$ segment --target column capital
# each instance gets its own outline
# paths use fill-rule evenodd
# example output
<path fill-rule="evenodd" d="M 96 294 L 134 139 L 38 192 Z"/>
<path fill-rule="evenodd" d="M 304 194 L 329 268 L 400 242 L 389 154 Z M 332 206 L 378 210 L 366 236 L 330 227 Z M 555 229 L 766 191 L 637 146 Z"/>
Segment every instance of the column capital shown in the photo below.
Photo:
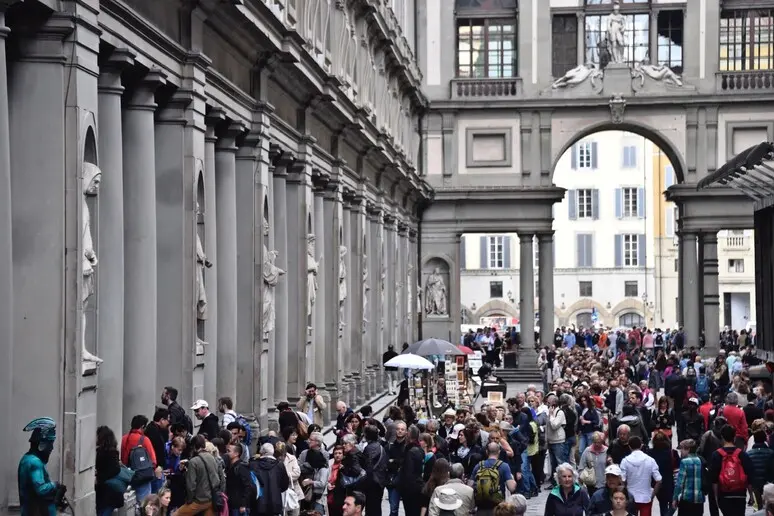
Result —
<path fill-rule="evenodd" d="M 129 102 L 127 104 L 127 109 L 147 110 L 155 112 L 157 105 L 155 101 L 155 91 L 166 84 L 166 73 L 160 70 L 154 69 L 148 71 L 138 78 L 134 80 L 131 79 L 128 81 L 132 86 L 127 86 Z"/>
<path fill-rule="evenodd" d="M 397 230 L 399 235 L 402 236 L 407 236 L 408 234 L 408 226 L 405 222 L 401 221 L 398 221 L 397 226 Z"/>
<path fill-rule="evenodd" d="M 185 111 L 193 100 L 193 92 L 189 90 L 177 90 L 163 105 L 161 108 L 156 111 L 156 122 L 162 124 L 168 124 L 187 125 L 187 120 Z"/>
<path fill-rule="evenodd" d="M 216 145 L 216 151 L 221 151 L 236 152 L 238 149 L 236 142 L 238 138 L 248 132 L 248 127 L 243 121 L 232 121 L 228 120 L 216 128 L 216 134 L 218 138 Z"/>
<path fill-rule="evenodd" d="M 283 149 L 278 144 L 270 144 L 269 156 L 271 163 L 272 171 L 275 176 L 287 177 L 288 173 L 288 168 L 292 166 L 296 161 L 296 157 L 293 152 Z"/>
<path fill-rule="evenodd" d="M 315 195 L 322 195 L 325 191 L 331 181 L 331 176 L 328 172 L 318 168 L 312 168 L 312 182 L 314 189 Z"/>
<path fill-rule="evenodd" d="M 717 231 L 711 231 L 709 232 L 703 232 L 699 235 L 703 244 L 713 244 L 717 245 L 718 241 Z"/>
<path fill-rule="evenodd" d="M 519 236 L 519 241 L 521 245 L 529 244 L 531 246 L 533 243 L 533 239 L 536 233 L 532 232 L 517 232 L 518 238 Z"/>
<path fill-rule="evenodd" d="M 542 232 L 537 234 L 538 239 L 539 243 L 550 243 L 554 241 L 554 231 L 550 231 L 552 232 Z"/>
<path fill-rule="evenodd" d="M 384 224 L 386 229 L 394 230 L 395 228 L 394 226 L 397 220 L 394 214 L 385 211 L 383 217 Z"/>
<path fill-rule="evenodd" d="M 98 89 L 99 93 L 110 93 L 120 95 L 124 92 L 124 89 L 121 76 L 123 71 L 134 65 L 135 54 L 127 48 L 117 48 L 102 62 L 99 65 L 100 74 L 98 80 Z"/>
<path fill-rule="evenodd" d="M 417 229 L 413 228 L 409 228 L 408 232 L 409 238 L 412 243 L 414 243 L 417 241 L 418 233 Z"/>

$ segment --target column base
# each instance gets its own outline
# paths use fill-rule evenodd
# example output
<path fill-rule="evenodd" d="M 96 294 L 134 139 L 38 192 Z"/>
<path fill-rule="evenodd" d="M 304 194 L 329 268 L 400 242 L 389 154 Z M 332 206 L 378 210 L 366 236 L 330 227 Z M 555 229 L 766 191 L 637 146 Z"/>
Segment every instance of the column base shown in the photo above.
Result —
<path fill-rule="evenodd" d="M 336 404 L 341 401 L 340 392 L 336 383 L 325 383 L 325 390 L 328 397 L 325 398 L 328 408 L 325 412 L 324 418 L 326 426 L 336 419 Z"/>
<path fill-rule="evenodd" d="M 350 378 L 345 376 L 340 382 L 339 391 L 339 400 L 345 403 L 349 408 L 352 404 L 352 401 L 350 397 L 351 392 L 350 391 Z"/>
<path fill-rule="evenodd" d="M 267 414 L 267 424 L 264 431 L 264 435 L 271 431 L 279 433 L 279 423 L 278 418 L 279 414 L 275 407 L 271 407 Z"/>
<path fill-rule="evenodd" d="M 363 377 L 359 373 L 355 373 L 352 378 L 354 397 L 354 402 L 357 406 L 361 406 L 364 402 L 366 398 L 365 397 L 364 392 Z"/>

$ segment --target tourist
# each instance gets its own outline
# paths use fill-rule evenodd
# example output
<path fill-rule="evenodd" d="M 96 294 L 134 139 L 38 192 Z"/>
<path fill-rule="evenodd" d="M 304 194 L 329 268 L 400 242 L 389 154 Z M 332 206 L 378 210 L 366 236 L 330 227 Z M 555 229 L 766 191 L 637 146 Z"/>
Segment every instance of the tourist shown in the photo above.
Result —
<path fill-rule="evenodd" d="M 109 516 L 113 514 L 114 509 L 118 509 L 124 506 L 124 494 L 129 485 L 132 476 L 128 476 L 118 487 L 114 482 L 119 479 L 122 472 L 117 440 L 113 431 L 108 426 L 100 426 L 97 430 L 95 465 L 95 492 L 97 516 Z"/>
<path fill-rule="evenodd" d="M 199 428 L 197 435 L 202 435 L 209 439 L 213 439 L 217 436 L 220 429 L 220 425 L 217 415 L 210 412 L 208 402 L 200 399 L 196 401 L 191 408 L 194 412 L 195 417 L 201 422 Z"/>
<path fill-rule="evenodd" d="M 696 455 L 696 442 L 690 439 L 683 441 L 679 444 L 681 458 L 675 488 L 673 492 L 672 503 L 673 507 L 679 510 L 680 516 L 701 516 L 703 513 L 705 497 L 704 492 L 709 490 L 709 486 L 703 485 L 707 478 L 704 474 L 705 464 L 703 460 Z"/>
<path fill-rule="evenodd" d="M 562 463 L 556 467 L 555 478 L 556 486 L 551 490 L 547 499 L 544 514 L 546 516 L 582 516 L 587 513 L 590 503 L 589 494 L 577 482 L 577 474 L 575 469 L 568 463 Z"/>
<path fill-rule="evenodd" d="M 635 436 L 628 441 L 632 452 L 621 461 L 621 470 L 629 491 L 637 504 L 638 513 L 644 516 L 649 516 L 651 513 L 652 503 L 659 491 L 662 481 L 662 476 L 654 459 L 640 450 L 643 444 L 639 437 Z"/>
<path fill-rule="evenodd" d="M 752 462 L 747 454 L 736 446 L 734 441 L 738 437 L 736 429 L 728 424 L 721 429 L 722 446 L 713 453 L 710 465 L 710 475 L 717 497 L 717 505 L 724 516 L 737 516 L 744 513 L 746 504 L 746 495 L 749 484 L 749 479 L 754 475 Z"/>
<path fill-rule="evenodd" d="M 580 479 L 591 496 L 599 489 L 605 486 L 605 473 L 607 466 L 607 447 L 604 443 L 604 433 L 596 431 L 592 434 L 591 443 L 583 452 L 579 461 Z"/>

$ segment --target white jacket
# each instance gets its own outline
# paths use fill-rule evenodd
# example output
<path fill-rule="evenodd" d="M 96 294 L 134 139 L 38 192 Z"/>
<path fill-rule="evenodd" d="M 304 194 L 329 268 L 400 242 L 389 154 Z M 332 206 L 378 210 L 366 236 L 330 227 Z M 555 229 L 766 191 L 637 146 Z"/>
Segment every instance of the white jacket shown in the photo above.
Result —
<path fill-rule="evenodd" d="M 553 444 L 562 443 L 566 441 L 565 427 L 566 423 L 566 419 L 564 411 L 557 407 L 549 412 L 548 424 L 546 426 L 546 442 L 549 444 Z"/>

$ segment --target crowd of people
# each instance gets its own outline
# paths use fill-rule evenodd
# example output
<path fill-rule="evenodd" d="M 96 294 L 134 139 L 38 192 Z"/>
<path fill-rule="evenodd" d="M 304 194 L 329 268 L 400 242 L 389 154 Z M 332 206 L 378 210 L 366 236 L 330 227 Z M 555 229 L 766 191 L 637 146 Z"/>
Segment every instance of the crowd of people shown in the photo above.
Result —
<path fill-rule="evenodd" d="M 545 381 L 507 398 L 506 403 L 444 408 L 437 418 L 419 418 L 407 403 L 389 407 L 383 415 L 375 416 L 368 405 L 356 412 L 341 401 L 335 406 L 335 444 L 326 448 L 322 426 L 327 405 L 312 383 L 294 407 L 286 402 L 278 404 L 278 431 L 259 436 L 233 408 L 232 399 L 221 398 L 214 413 L 204 399 L 189 408 L 199 423 L 196 432 L 187 411 L 177 403 L 177 390 L 166 386 L 151 422 L 144 414 L 133 417 L 130 431 L 119 440 L 108 427 L 99 427 L 96 466 L 97 509 L 100 516 L 110 514 L 125 503 L 124 493 L 132 487 L 142 516 L 235 515 L 342 516 L 381 515 L 383 499 L 388 499 L 390 516 L 397 516 L 402 504 L 406 516 L 520 515 L 537 502 L 541 489 L 549 491 L 542 511 L 547 515 L 650 515 L 655 503 L 661 515 L 702 514 L 707 500 L 711 515 L 740 516 L 752 504 L 763 515 L 774 516 L 774 406 L 769 385 L 750 378 L 749 367 L 758 363 L 752 344 L 720 350 L 717 357 L 703 359 L 698 349 L 680 347 L 680 338 L 665 339 L 651 348 L 644 344 L 648 330 L 632 329 L 610 340 L 593 331 L 572 332 L 576 340 L 566 338 L 568 330 L 558 329 L 556 342 L 542 348 L 538 357 Z M 497 339 L 497 332 L 483 330 L 488 339 L 473 339 L 470 346 L 481 349 Z M 494 353 L 486 353 L 488 367 L 496 368 Z"/>

